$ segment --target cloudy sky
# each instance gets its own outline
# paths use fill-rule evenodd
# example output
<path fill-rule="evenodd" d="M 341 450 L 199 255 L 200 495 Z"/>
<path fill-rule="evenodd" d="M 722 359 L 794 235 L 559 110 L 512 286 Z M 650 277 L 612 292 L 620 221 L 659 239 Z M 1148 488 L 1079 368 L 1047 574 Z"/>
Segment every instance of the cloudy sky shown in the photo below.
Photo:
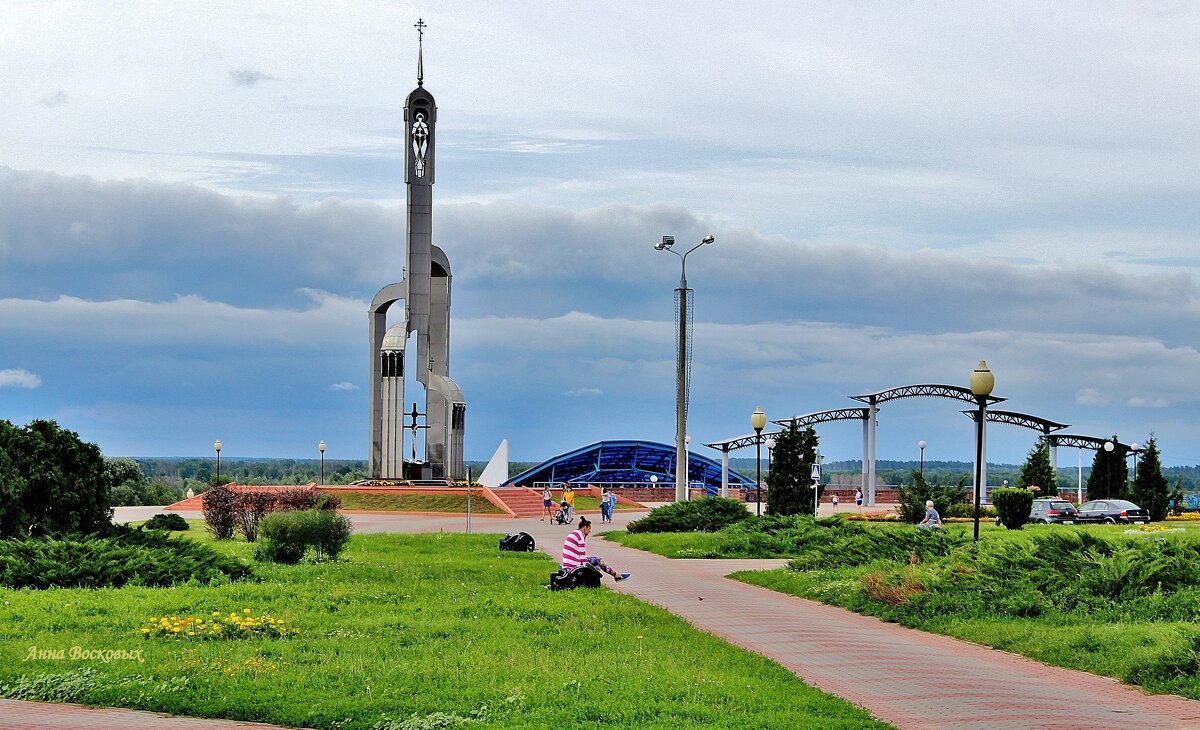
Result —
<path fill-rule="evenodd" d="M 733 3 L 87 2 L 0 0 L 0 419 L 54 418 L 114 455 L 206 455 L 219 437 L 228 456 L 314 457 L 321 438 L 334 459 L 367 455 L 367 302 L 380 287 L 402 277 L 404 229 L 401 108 L 416 79 L 416 18 L 426 20 L 425 81 L 440 106 L 434 234 L 455 268 L 452 374 L 469 398 L 467 458 L 486 459 L 504 437 L 515 459 L 537 459 L 605 438 L 674 439 L 674 257 L 651 248 L 666 233 L 687 247 L 711 232 L 718 240 L 687 260 L 696 302 L 690 432 L 701 444 L 745 433 L 756 405 L 772 419 L 855 404 L 846 397 L 913 383 L 963 384 L 980 358 L 993 368 L 1005 408 L 1072 424 L 1070 432 L 1140 441 L 1155 433 L 1167 464 L 1200 464 L 1200 134 L 1200 9 L 1190 3 Z M 956 401 L 921 399 L 889 403 L 879 414 L 879 458 L 915 459 L 922 438 L 928 459 L 971 459 L 972 429 Z M 999 425 L 989 431 L 989 460 L 1019 462 L 1033 444 L 1033 432 Z M 858 458 L 862 428 L 856 421 L 821 427 L 827 459 Z"/>

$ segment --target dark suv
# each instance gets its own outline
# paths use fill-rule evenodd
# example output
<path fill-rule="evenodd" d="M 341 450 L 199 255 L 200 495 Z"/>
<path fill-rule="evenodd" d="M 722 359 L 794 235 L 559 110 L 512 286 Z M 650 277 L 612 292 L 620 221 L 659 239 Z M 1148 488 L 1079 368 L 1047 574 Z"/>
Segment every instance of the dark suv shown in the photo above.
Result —
<path fill-rule="evenodd" d="M 1068 524 L 1074 524 L 1080 520 L 1077 509 L 1069 502 L 1060 498 L 1042 498 L 1033 500 L 1032 509 L 1028 521 L 1039 524 L 1057 523 Z"/>

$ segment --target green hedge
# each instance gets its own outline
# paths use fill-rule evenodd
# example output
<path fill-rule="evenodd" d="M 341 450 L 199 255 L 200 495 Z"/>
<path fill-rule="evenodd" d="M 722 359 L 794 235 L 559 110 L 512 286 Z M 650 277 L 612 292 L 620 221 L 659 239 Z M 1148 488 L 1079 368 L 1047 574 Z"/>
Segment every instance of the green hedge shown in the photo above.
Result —
<path fill-rule="evenodd" d="M 709 497 L 701 499 L 679 502 L 654 509 L 645 517 L 628 524 L 626 530 L 631 533 L 693 532 L 713 532 L 751 517 L 744 503 L 736 500 L 718 497 Z"/>
<path fill-rule="evenodd" d="M 1010 529 L 1021 529 L 1028 519 L 1032 510 L 1033 493 L 1025 489 L 1001 488 L 991 491 L 991 500 L 996 510 L 1000 523 Z"/>
<path fill-rule="evenodd" d="M 31 588 L 38 589 L 80 587 L 88 588 L 119 587 L 126 585 L 168 586 L 194 581 L 204 584 L 219 583 L 248 577 L 252 570 L 238 559 L 218 553 L 210 547 L 191 540 L 172 540 L 164 533 L 153 531 L 147 532 L 118 527 L 112 536 L 74 536 L 62 538 L 33 538 L 0 540 L 0 586 L 8 588 Z"/>
<path fill-rule="evenodd" d="M 349 519 L 335 512 L 323 510 L 274 512 L 264 517 L 259 524 L 259 547 L 255 556 L 260 560 L 292 564 L 300 562 L 311 548 L 316 559 L 336 559 L 349 539 L 351 528 Z"/>
<path fill-rule="evenodd" d="M 175 514 L 160 513 L 155 515 L 148 520 L 143 525 L 145 529 L 172 531 L 184 531 L 189 529 L 189 525 L 181 515 Z"/>

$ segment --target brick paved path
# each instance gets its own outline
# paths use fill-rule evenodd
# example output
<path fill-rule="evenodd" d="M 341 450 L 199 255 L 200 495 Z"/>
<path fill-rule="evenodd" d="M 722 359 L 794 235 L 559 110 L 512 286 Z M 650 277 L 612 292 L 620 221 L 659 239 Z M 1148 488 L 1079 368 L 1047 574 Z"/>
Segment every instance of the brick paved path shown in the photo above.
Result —
<path fill-rule="evenodd" d="M 784 560 L 670 560 L 601 540 L 602 525 L 597 524 L 589 544 L 589 553 L 603 556 L 618 569 L 634 573 L 633 579 L 616 585 L 606 577 L 605 586 L 667 609 L 703 630 L 779 662 L 810 685 L 861 706 L 877 718 L 907 730 L 961 729 L 1120 730 L 1200 727 L 1200 702 L 1173 696 L 1152 696 L 1112 680 L 1076 671 L 1046 666 L 1025 658 L 948 638 L 907 629 L 839 609 L 723 578 L 734 570 L 776 567 Z M 4 730 L 199 730 L 270 729 L 266 725 L 180 718 L 134 711 L 0 700 L 0 727 Z M 463 531 L 464 518 L 353 516 L 356 530 L 367 532 L 414 532 Z M 533 519 L 476 522 L 474 532 L 531 532 L 541 549 L 557 559 L 567 528 Z M 614 528 L 640 516 L 617 513 Z"/>
<path fill-rule="evenodd" d="M 257 723 L 189 718 L 132 710 L 108 708 L 92 708 L 71 704 L 56 704 L 0 699 L 0 727 L 4 730 L 279 730 L 274 726 Z"/>
<path fill-rule="evenodd" d="M 846 610 L 782 594 L 721 577 L 736 570 L 777 567 L 785 560 L 671 560 L 601 540 L 599 523 L 589 540 L 589 554 L 601 556 L 618 570 L 634 573 L 632 579 L 618 584 L 605 577 L 606 586 L 667 609 L 702 630 L 777 661 L 812 686 L 863 707 L 875 717 L 900 728 L 974 730 L 1009 728 L 1116 730 L 1200 727 L 1200 702 L 1173 696 L 1152 696 L 1108 678 L 1044 665 L 1020 656 L 879 621 Z M 524 528 L 537 538 L 538 547 L 558 559 L 565 530 L 535 523 Z"/>

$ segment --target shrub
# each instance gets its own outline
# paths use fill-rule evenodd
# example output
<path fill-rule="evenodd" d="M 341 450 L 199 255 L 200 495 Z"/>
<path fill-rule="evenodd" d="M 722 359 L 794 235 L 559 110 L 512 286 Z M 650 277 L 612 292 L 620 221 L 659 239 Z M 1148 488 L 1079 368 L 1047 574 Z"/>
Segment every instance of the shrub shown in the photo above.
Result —
<path fill-rule="evenodd" d="M 235 512 L 237 529 L 245 538 L 249 542 L 255 542 L 258 538 L 260 521 L 270 512 L 278 508 L 278 493 L 270 491 L 238 491 Z"/>
<path fill-rule="evenodd" d="M 326 510 L 277 511 L 264 517 L 260 525 L 261 540 L 256 556 L 259 560 L 291 564 L 297 563 L 303 559 L 309 548 L 313 548 L 315 560 L 336 559 L 349 539 L 351 528 L 349 519 L 335 512 Z"/>
<path fill-rule="evenodd" d="M 189 526 L 185 519 L 179 514 L 173 514 L 162 513 L 152 516 L 144 525 L 144 529 L 172 531 L 181 531 L 188 530 Z"/>
<path fill-rule="evenodd" d="M 233 539 L 238 522 L 239 500 L 237 492 L 227 485 L 212 486 L 202 496 L 203 513 L 207 528 L 214 538 L 218 540 Z"/>
<path fill-rule="evenodd" d="M 631 533 L 689 532 L 713 532 L 751 517 L 743 502 L 731 499 L 718 497 L 709 497 L 701 499 L 679 502 L 654 509 L 645 517 L 627 524 L 627 530 Z"/>
<path fill-rule="evenodd" d="M 1021 529 L 1031 514 L 1033 497 L 1033 493 L 1025 489 L 1001 488 L 991 491 L 991 498 L 1001 524 L 1010 529 Z"/>
<path fill-rule="evenodd" d="M 975 515 L 974 503 L 967 503 L 953 504 L 948 507 L 944 513 L 940 513 L 943 517 L 950 518 L 962 518 L 973 519 Z M 994 519 L 996 516 L 996 510 L 990 506 L 981 506 L 980 511 L 980 515 L 981 519 Z"/>
<path fill-rule="evenodd" d="M 931 500 L 940 515 L 947 516 L 952 506 L 966 503 L 967 495 L 962 482 L 954 486 L 929 484 L 918 471 L 912 472 L 913 484 L 909 486 L 901 485 L 898 491 L 898 509 L 902 522 L 919 523 L 925 515 L 925 501 Z"/>
<path fill-rule="evenodd" d="M 75 536 L 64 538 L 29 538 L 0 541 L 0 585 L 9 588 L 30 588 L 39 589 L 76 587 L 95 588 L 134 585 L 165 587 L 194 580 L 204 584 L 244 578 L 250 575 L 250 568 L 235 558 L 220 554 L 211 547 L 194 541 L 170 539 L 165 533 L 116 527 L 112 536 Z"/>
<path fill-rule="evenodd" d="M 35 420 L 23 427 L 17 427 L 7 421 L 0 420 L 0 452 L 6 456 L 0 462 L 0 527 L 4 532 L 0 537 L 104 532 L 111 527 L 111 510 L 109 506 L 110 477 L 99 449 L 95 444 L 83 442 L 76 433 L 62 428 L 55 421 Z"/>

